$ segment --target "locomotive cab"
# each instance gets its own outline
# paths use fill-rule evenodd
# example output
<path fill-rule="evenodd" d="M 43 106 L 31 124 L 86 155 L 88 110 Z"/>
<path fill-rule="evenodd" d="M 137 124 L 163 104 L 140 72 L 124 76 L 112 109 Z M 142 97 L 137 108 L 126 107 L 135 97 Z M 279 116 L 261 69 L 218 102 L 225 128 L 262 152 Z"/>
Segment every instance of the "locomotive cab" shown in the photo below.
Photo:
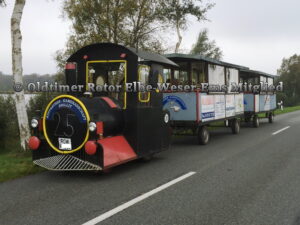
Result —
<path fill-rule="evenodd" d="M 32 129 L 33 136 L 29 139 L 29 146 L 32 150 L 34 163 L 51 170 L 102 170 L 139 158 L 147 158 L 161 151 L 168 149 L 170 144 L 169 115 L 167 111 L 163 111 L 163 95 L 155 88 L 165 66 L 178 66 L 174 63 L 161 55 L 137 50 L 119 45 L 108 43 L 100 43 L 87 46 L 79 50 L 68 58 L 65 69 L 66 83 L 70 87 L 68 93 L 55 98 L 49 103 L 44 112 L 43 117 L 38 120 L 38 125 Z M 152 89 L 144 89 L 140 87 L 148 86 Z"/>

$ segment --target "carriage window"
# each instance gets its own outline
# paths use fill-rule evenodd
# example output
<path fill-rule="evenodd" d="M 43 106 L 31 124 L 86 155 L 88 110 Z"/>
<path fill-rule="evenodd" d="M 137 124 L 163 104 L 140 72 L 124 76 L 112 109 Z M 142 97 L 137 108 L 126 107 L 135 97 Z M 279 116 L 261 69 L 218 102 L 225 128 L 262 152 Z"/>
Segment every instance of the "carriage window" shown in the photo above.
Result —
<path fill-rule="evenodd" d="M 163 74 L 164 82 L 169 83 L 171 83 L 171 69 L 163 69 Z"/>
<path fill-rule="evenodd" d="M 248 78 L 248 84 L 252 84 L 253 86 L 254 82 L 254 78 Z"/>
<path fill-rule="evenodd" d="M 199 82 L 202 83 L 207 83 L 207 79 L 206 78 L 205 73 L 203 70 L 200 74 L 199 78 Z"/>
<path fill-rule="evenodd" d="M 197 70 L 195 69 L 193 69 L 192 72 L 192 83 L 191 81 L 192 85 L 198 84 L 198 76 L 199 74 Z"/>
<path fill-rule="evenodd" d="M 146 65 L 139 65 L 138 70 L 139 82 L 141 82 L 141 84 L 145 86 L 148 85 L 149 81 L 150 67 Z M 139 92 L 138 95 L 139 101 L 142 102 L 149 102 L 150 98 L 150 92 Z"/>
<path fill-rule="evenodd" d="M 92 61 L 87 63 L 88 68 L 87 73 L 87 83 L 91 83 L 95 84 L 96 91 L 93 95 L 106 95 L 115 99 L 119 101 L 121 105 L 125 108 L 125 101 L 124 95 L 125 95 L 124 91 L 119 92 L 115 89 L 116 90 L 109 89 L 105 91 L 104 88 L 105 84 L 109 87 L 111 85 L 115 87 L 119 85 L 123 87 L 125 83 L 126 75 L 126 61 L 110 62 Z M 96 86 L 98 86 L 99 89 L 96 89 Z M 99 87 L 102 87 L 101 92 Z"/>
<path fill-rule="evenodd" d="M 175 70 L 174 73 L 174 79 L 173 84 L 176 85 L 180 85 L 178 84 L 183 85 L 188 84 L 188 72 L 186 71 L 181 71 Z"/>
<path fill-rule="evenodd" d="M 245 78 L 241 77 L 240 76 L 239 83 L 243 83 L 242 84 L 244 83 L 244 79 Z"/>
<path fill-rule="evenodd" d="M 178 70 L 174 70 L 174 78 L 172 82 L 172 84 L 177 85 L 178 85 L 179 79 L 179 71 Z"/>
<path fill-rule="evenodd" d="M 193 85 L 203 83 L 205 83 L 205 78 L 204 67 L 204 63 L 202 62 L 194 62 L 191 64 L 192 70 L 192 75 L 191 79 L 192 78 L 191 82 Z"/>
<path fill-rule="evenodd" d="M 179 76 L 179 84 L 185 85 L 188 84 L 188 72 L 186 71 L 180 71 Z"/>

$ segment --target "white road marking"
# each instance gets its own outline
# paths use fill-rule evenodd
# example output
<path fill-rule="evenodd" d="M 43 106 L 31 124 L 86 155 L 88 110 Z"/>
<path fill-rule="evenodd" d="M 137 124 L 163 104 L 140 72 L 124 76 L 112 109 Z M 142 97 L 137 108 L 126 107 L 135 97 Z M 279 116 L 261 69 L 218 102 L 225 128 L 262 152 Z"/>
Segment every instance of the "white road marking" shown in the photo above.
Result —
<path fill-rule="evenodd" d="M 286 126 L 288 127 L 285 127 L 271 134 L 274 135 L 275 135 L 289 128 L 290 128 L 290 126 Z"/>
<path fill-rule="evenodd" d="M 103 214 L 83 224 L 84 225 L 93 225 L 105 220 L 106 219 L 120 212 L 149 197 L 173 185 L 197 173 L 192 171 L 179 177 L 154 189 L 139 196 L 115 208 L 106 212 Z"/>

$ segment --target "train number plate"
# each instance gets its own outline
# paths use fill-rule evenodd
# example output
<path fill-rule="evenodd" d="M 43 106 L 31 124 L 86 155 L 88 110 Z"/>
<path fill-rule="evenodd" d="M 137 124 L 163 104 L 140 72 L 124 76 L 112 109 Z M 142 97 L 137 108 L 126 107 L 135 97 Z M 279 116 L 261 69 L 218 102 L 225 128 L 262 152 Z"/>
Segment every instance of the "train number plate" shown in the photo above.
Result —
<path fill-rule="evenodd" d="M 59 144 L 59 149 L 62 150 L 72 150 L 72 148 L 71 139 L 69 138 L 58 138 Z"/>

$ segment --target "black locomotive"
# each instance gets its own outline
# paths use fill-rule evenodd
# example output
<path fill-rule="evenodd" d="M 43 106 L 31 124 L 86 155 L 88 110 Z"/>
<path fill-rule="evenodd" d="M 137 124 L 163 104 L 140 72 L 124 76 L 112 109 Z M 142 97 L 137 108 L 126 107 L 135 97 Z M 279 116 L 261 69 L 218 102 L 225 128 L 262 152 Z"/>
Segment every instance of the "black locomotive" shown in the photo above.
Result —
<path fill-rule="evenodd" d="M 163 94 L 153 89 L 147 92 L 126 91 L 126 84 L 134 84 L 138 82 L 155 87 L 165 66 L 170 67 L 176 67 L 176 64 L 163 56 L 157 54 L 141 51 L 110 43 L 103 43 L 86 46 L 75 53 L 67 60 L 65 69 L 66 83 L 70 88 L 68 93 L 54 98 L 47 106 L 42 117 L 33 119 L 31 123 L 33 136 L 29 140 L 29 146 L 33 151 L 33 162 L 38 165 L 51 170 L 102 170 L 139 158 L 148 158 L 161 151 L 168 149 L 170 145 L 169 118 L 169 112 L 163 110 Z M 109 90 L 117 87 L 121 88 L 117 90 Z"/>

